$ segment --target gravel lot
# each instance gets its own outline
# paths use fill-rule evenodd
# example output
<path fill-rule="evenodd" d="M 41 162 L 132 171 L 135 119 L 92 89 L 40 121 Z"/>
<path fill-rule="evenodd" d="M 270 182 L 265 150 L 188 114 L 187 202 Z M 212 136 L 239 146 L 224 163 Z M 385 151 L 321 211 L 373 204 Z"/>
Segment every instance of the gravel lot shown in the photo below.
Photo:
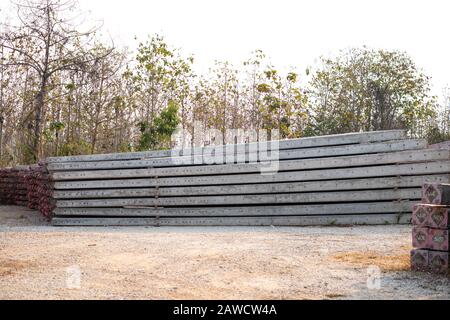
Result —
<path fill-rule="evenodd" d="M 335 227 L 267 228 L 224 228 L 189 227 L 183 228 L 53 228 L 33 211 L 17 207 L 3 206 L 0 210 L 0 299 L 450 299 L 450 278 L 409 271 L 409 259 L 411 226 L 390 226 L 342 228 Z"/>

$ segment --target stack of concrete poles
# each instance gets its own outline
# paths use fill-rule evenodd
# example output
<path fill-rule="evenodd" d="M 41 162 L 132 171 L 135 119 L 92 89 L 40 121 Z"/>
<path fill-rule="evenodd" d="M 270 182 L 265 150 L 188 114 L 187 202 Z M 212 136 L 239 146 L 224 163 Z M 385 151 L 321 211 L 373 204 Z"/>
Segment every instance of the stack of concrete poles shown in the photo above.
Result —
<path fill-rule="evenodd" d="M 3 204 L 25 205 L 38 210 L 57 226 L 270 226 L 407 224 L 411 222 L 412 205 L 420 203 L 423 183 L 444 186 L 450 182 L 450 149 L 430 149 L 423 139 L 408 139 L 404 130 L 383 131 L 355 133 L 287 140 L 191 148 L 187 149 L 49 158 L 34 166 L 0 169 L 0 199 Z M 443 212 L 442 203 L 424 203 L 439 206 L 432 210 Z M 443 236 L 449 230 L 436 228 Z M 434 250 L 442 255 L 445 250 Z"/>
<path fill-rule="evenodd" d="M 425 140 L 407 139 L 404 130 L 389 131 L 367 132 L 287 140 L 215 147 L 211 152 L 211 147 L 131 153 L 47 158 L 47 167 L 54 182 L 53 197 L 57 203 L 53 215 L 53 224 L 59 226 L 268 226 L 407 224 L 411 222 L 411 206 L 421 201 L 421 186 L 425 183 L 450 183 L 450 150 L 429 149 Z M 277 153 L 276 157 L 268 161 L 266 155 L 259 149 L 268 149 Z M 224 161 L 213 161 L 219 157 Z"/>

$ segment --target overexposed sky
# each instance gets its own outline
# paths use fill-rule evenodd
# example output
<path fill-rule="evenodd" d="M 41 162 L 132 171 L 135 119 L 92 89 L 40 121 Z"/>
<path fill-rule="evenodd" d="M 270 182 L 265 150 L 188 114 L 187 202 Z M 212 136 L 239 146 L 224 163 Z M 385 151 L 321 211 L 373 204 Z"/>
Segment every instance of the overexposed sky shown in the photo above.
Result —
<path fill-rule="evenodd" d="M 165 36 L 170 45 L 181 48 L 185 54 L 195 54 L 197 69 L 201 72 L 212 66 L 215 60 L 227 60 L 237 65 L 249 56 L 250 52 L 261 48 L 271 59 L 275 66 L 282 68 L 295 67 L 303 73 L 307 66 L 314 65 L 315 60 L 322 55 L 334 54 L 347 47 L 366 45 L 373 48 L 396 49 L 408 52 L 415 61 L 428 75 L 432 76 L 435 94 L 441 94 L 442 88 L 450 84 L 450 0 L 429 0 L 425 1 L 407 0 L 281 0 L 275 1 L 255 0 L 84 0 L 79 0 L 81 9 L 89 12 L 92 18 L 104 21 L 104 27 L 115 40 L 116 45 L 127 45 L 131 50 L 137 46 L 134 36 L 143 41 L 150 34 L 159 33 Z"/>

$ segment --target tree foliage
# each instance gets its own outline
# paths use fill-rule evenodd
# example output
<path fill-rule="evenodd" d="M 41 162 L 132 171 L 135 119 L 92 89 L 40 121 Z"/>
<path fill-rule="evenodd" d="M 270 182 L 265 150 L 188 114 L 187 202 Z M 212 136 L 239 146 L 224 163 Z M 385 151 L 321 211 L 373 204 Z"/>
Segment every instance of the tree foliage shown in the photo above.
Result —
<path fill-rule="evenodd" d="M 430 80 L 405 52 L 356 48 L 343 51 L 335 58 L 322 58 L 317 66 L 303 74 L 294 69 L 282 69 L 272 64 L 264 52 L 256 49 L 242 64 L 234 65 L 226 61 L 218 61 L 205 74 L 196 74 L 193 56 L 169 45 L 162 36 L 155 34 L 139 44 L 134 53 L 104 42 L 100 28 L 95 27 L 82 31 L 74 18 L 76 10 L 75 0 L 21 0 L 18 4 L 17 25 L 2 24 L 0 32 L 0 165 L 8 165 L 33 163 L 40 157 L 59 156 L 171 148 L 171 134 L 179 127 L 192 134 L 197 123 L 204 129 L 215 129 L 223 134 L 223 141 L 213 141 L 214 137 L 203 137 L 204 144 L 225 142 L 226 132 L 231 129 L 253 130 L 266 129 L 278 129 L 282 138 L 292 138 L 315 135 L 363 131 L 406 128 L 411 136 L 428 138 L 431 144 L 450 139 L 450 90 L 445 91 L 442 104 L 430 92 Z"/>
<path fill-rule="evenodd" d="M 314 74 L 310 83 L 310 94 L 314 116 L 309 129 L 309 135 L 406 128 L 412 136 L 421 136 L 425 134 L 427 121 L 436 116 L 436 104 L 435 99 L 430 93 L 430 80 L 415 64 L 407 54 L 396 51 L 374 50 L 362 48 L 344 51 L 337 57 L 333 59 L 322 59 L 321 64 Z"/>
<path fill-rule="evenodd" d="M 25 68 L 26 72 L 34 76 L 35 85 L 32 104 L 32 116 L 27 125 L 31 132 L 29 148 L 32 152 L 33 159 L 36 160 L 42 155 L 41 140 L 43 133 L 43 119 L 47 110 L 49 92 L 58 86 L 58 77 L 61 72 L 66 71 L 76 72 L 85 68 L 86 64 L 100 59 L 110 53 L 102 51 L 101 55 L 95 54 L 95 50 L 89 51 L 89 45 L 95 32 L 95 28 L 80 33 L 73 23 L 73 18 L 64 16 L 74 8 L 75 4 L 73 0 L 64 1 L 54 0 L 23 0 L 17 4 L 17 16 L 19 20 L 19 25 L 3 25 L 4 32 L 0 34 L 0 46 L 9 53 L 9 58 L 4 65 Z"/>
<path fill-rule="evenodd" d="M 142 151 L 160 149 L 169 149 L 172 147 L 171 142 L 172 135 L 177 129 L 180 122 L 180 119 L 178 115 L 179 109 L 175 102 L 171 100 L 166 108 L 160 112 L 158 116 L 154 117 L 151 123 L 144 121 L 139 123 L 141 134 L 137 150 Z"/>

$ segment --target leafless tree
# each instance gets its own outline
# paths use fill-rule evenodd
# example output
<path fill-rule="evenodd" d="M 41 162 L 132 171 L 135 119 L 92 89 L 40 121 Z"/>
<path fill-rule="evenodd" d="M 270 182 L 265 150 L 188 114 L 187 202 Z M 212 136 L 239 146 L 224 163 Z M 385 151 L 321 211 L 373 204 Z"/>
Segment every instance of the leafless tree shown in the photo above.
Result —
<path fill-rule="evenodd" d="M 111 51 L 98 53 L 100 55 L 86 54 L 98 27 L 89 28 L 85 31 L 77 31 L 80 23 L 78 17 L 64 17 L 67 13 L 73 11 L 76 5 L 75 0 L 24 0 L 16 4 L 19 23 L 15 26 L 10 25 L 4 26 L 4 30 L 0 35 L 0 44 L 3 48 L 12 52 L 15 59 L 1 65 L 5 67 L 10 66 L 25 66 L 33 70 L 38 80 L 38 88 L 34 98 L 33 108 L 34 118 L 32 125 L 34 134 L 31 143 L 31 149 L 36 160 L 41 156 L 41 149 L 42 120 L 46 111 L 46 99 L 49 92 L 52 88 L 52 78 L 57 76 L 59 72 L 70 70 L 77 71 L 84 68 L 89 62 L 101 59 L 108 55 Z"/>

